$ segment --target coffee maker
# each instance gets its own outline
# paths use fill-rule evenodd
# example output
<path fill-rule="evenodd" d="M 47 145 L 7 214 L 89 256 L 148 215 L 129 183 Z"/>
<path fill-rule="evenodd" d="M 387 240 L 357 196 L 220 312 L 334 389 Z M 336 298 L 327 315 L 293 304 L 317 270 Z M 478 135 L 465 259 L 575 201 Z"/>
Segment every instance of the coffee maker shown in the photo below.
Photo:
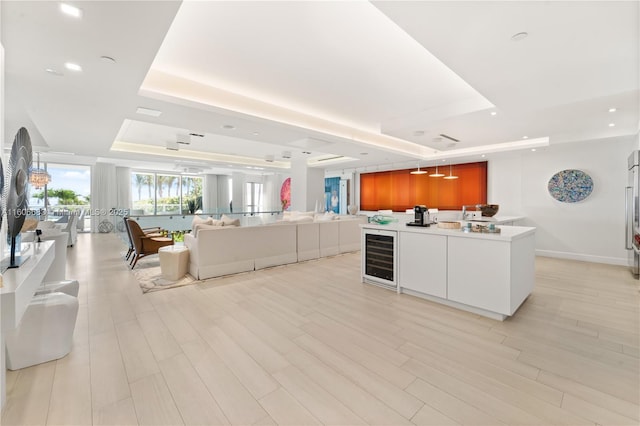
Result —
<path fill-rule="evenodd" d="M 414 222 L 407 223 L 408 226 L 419 226 L 426 227 L 430 226 L 429 219 L 429 215 L 428 208 L 423 205 L 416 205 L 414 208 Z"/>

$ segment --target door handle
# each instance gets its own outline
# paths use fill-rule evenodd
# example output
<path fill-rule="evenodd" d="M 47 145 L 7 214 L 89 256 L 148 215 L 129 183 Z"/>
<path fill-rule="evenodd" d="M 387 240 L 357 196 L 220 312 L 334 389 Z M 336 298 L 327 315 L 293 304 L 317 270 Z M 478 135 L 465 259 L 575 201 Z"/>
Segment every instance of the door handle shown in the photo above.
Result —
<path fill-rule="evenodd" d="M 634 212 L 630 212 L 630 206 L 633 207 L 633 200 L 630 201 L 630 197 L 629 195 L 633 196 L 632 187 L 626 187 L 625 200 L 625 249 L 629 250 L 633 249 L 632 244 L 632 238 L 631 231 L 633 227 L 632 220 L 633 220 Z"/>

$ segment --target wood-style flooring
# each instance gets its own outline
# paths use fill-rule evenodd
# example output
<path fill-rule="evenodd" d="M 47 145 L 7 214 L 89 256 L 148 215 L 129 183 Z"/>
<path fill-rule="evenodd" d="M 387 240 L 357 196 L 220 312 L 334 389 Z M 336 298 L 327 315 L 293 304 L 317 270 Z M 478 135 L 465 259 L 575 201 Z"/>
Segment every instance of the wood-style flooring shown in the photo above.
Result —
<path fill-rule="evenodd" d="M 147 425 L 214 424 L 443 425 L 636 425 L 640 424 L 639 285 L 623 267 L 537 257 L 535 290 L 513 318 L 500 322 L 360 283 L 360 253 L 345 255 L 217 279 L 207 283 L 143 294 L 121 257 L 124 247 L 114 234 L 80 234 L 76 246 L 68 250 L 68 277 L 80 280 L 80 308 L 74 336 L 74 350 L 65 358 L 7 374 L 7 402 L 2 414 L 2 425 Z"/>

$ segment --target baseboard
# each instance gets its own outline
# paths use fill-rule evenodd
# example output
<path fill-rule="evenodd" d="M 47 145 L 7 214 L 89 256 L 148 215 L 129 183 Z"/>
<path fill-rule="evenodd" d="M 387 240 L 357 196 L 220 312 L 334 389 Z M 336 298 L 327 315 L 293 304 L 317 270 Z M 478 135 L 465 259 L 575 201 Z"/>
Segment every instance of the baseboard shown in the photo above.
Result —
<path fill-rule="evenodd" d="M 609 257 L 576 253 L 537 249 L 535 253 L 537 256 L 557 258 L 575 260 L 587 262 L 599 263 L 623 266 L 627 266 L 629 261 L 625 258 Z"/>

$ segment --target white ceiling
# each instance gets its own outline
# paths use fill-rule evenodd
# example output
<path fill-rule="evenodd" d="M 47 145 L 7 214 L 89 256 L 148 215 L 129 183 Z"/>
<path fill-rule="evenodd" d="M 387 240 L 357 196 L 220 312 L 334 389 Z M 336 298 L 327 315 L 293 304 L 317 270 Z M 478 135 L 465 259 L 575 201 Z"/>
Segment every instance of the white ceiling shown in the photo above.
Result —
<path fill-rule="evenodd" d="M 239 168 L 265 172 L 287 167 L 286 151 L 294 162 L 343 156 L 348 161 L 315 163 L 329 169 L 365 167 L 375 164 L 406 166 L 449 155 L 463 161 L 484 153 L 547 137 L 551 144 L 636 134 L 639 123 L 639 3 L 635 1 L 434 2 L 430 1 L 349 2 L 69 1 L 84 11 L 79 20 L 60 14 L 57 2 L 2 1 L 2 41 L 5 51 L 5 147 L 21 125 L 27 127 L 38 150 L 75 153 L 75 162 L 110 161 L 135 167 L 177 169 L 190 165 L 218 172 Z M 166 144 L 187 133 L 203 134 L 177 152 L 165 150 Z M 135 114 L 139 106 L 163 111 L 158 118 Z M 75 73 L 62 68 L 67 60 L 83 65 L 83 72 Z M 69 161 L 69 156 L 48 153 L 49 161 Z M 512 35 L 525 31 L 529 37 L 513 42 Z M 117 59 L 115 64 L 101 61 L 103 54 Z M 55 68 L 65 76 L 47 74 L 45 68 Z M 439 135 L 447 134 L 461 142 L 453 143 Z"/>

